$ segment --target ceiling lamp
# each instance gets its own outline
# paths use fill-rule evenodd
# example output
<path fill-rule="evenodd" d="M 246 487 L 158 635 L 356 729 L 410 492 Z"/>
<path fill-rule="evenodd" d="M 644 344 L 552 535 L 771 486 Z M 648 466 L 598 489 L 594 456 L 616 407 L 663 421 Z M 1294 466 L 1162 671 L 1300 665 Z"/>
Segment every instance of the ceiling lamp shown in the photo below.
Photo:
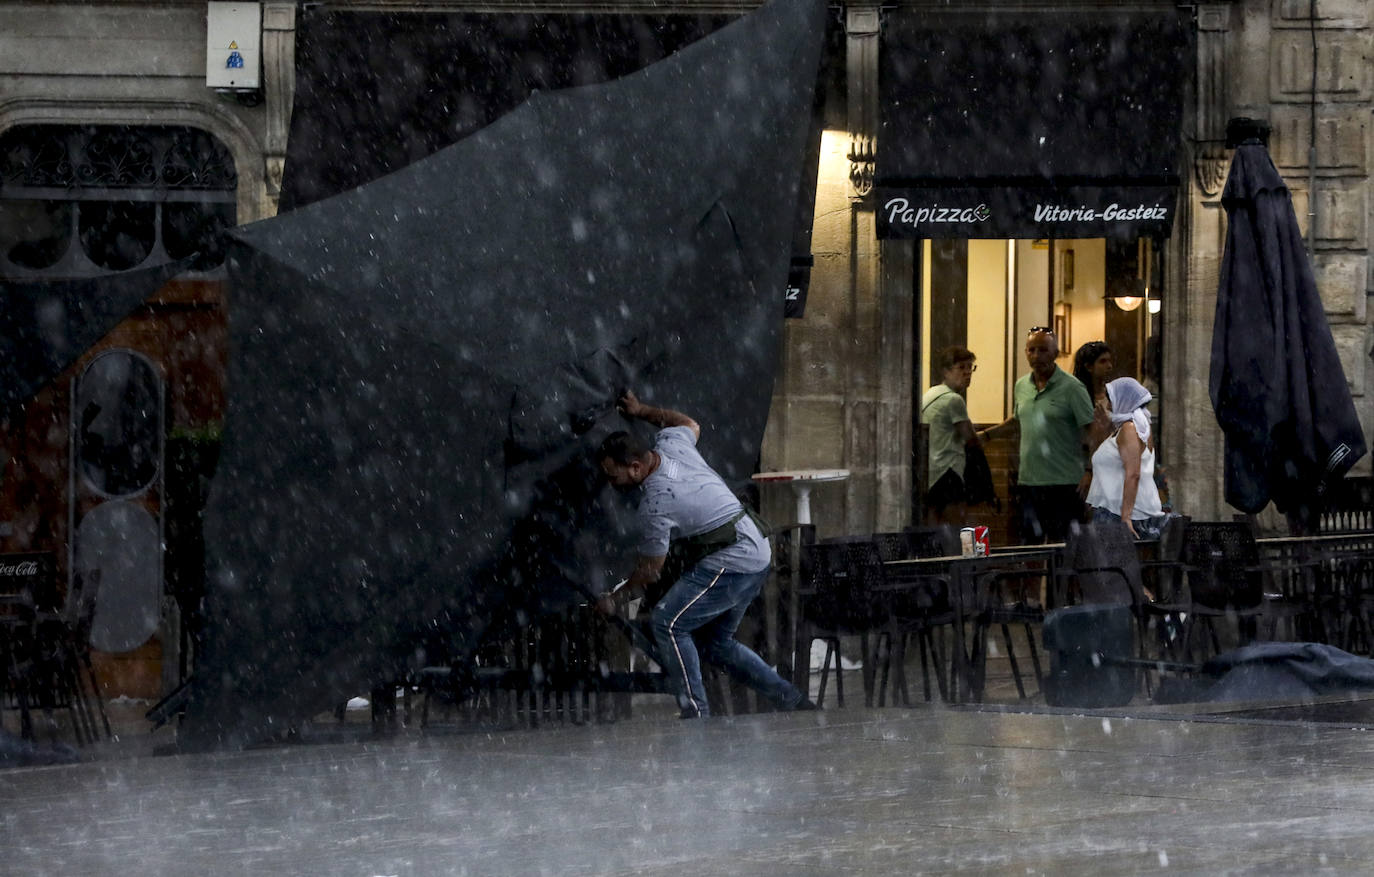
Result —
<path fill-rule="evenodd" d="M 1104 298 L 1111 300 L 1122 310 L 1128 312 L 1136 309 L 1148 298 L 1148 292 L 1143 280 L 1139 278 L 1124 278 L 1111 284 Z"/>

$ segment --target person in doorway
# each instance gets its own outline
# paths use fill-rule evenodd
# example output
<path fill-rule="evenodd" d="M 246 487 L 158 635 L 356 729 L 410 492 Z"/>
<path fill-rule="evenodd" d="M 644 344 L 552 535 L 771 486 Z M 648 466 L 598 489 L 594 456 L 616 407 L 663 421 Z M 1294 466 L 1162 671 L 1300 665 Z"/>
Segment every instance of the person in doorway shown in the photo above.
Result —
<path fill-rule="evenodd" d="M 1013 391 L 1013 415 L 1006 422 L 982 431 L 979 437 L 984 443 L 1011 428 L 1013 419 L 1020 425 L 1020 456 L 1019 495 L 1022 513 L 1023 541 L 1034 543 L 1064 541 L 1070 522 L 1081 519 L 1092 472 L 1086 465 L 1089 429 L 1094 419 L 1094 409 L 1084 385 L 1055 364 L 1059 352 L 1056 334 L 1048 327 L 1031 327 L 1027 337 L 1025 353 L 1030 372 L 1016 381 Z"/>
<path fill-rule="evenodd" d="M 1080 346 L 1073 357 L 1073 375 L 1085 386 L 1094 405 L 1095 418 L 1089 437 L 1090 450 L 1094 450 L 1112 431 L 1111 424 L 1106 412 L 1106 385 L 1115 375 L 1115 366 L 1111 348 L 1103 341 L 1090 341 Z"/>
<path fill-rule="evenodd" d="M 663 667 L 684 719 L 710 715 L 702 679 L 696 636 L 705 647 L 705 657 L 764 695 L 782 710 L 815 709 L 816 705 L 734 636 L 747 609 L 759 593 L 771 566 L 771 549 L 758 524 L 696 449 L 701 427 L 693 419 L 678 411 L 646 405 L 628 390 L 617 403 L 624 414 L 661 427 L 649 448 L 624 430 L 606 437 L 598 452 L 598 464 L 616 489 L 641 491 L 637 517 L 640 529 L 640 547 L 633 571 L 622 587 L 598 599 L 598 610 L 608 615 L 661 580 L 669 553 L 683 557 L 684 572 L 651 607 L 652 629 Z"/>
<path fill-rule="evenodd" d="M 966 396 L 976 364 L 974 354 L 963 346 L 952 346 L 939 350 L 934 363 L 942 374 L 942 382 L 930 388 L 922 399 L 921 419 L 928 425 L 928 463 L 926 505 L 934 523 L 963 527 L 967 512 L 967 496 L 964 477 L 968 446 L 980 444 L 968 414 Z"/>
<path fill-rule="evenodd" d="M 1119 378 L 1107 384 L 1107 407 L 1113 431 L 1094 453 L 1092 463 L 1094 476 L 1088 498 L 1094 521 L 1123 522 L 1136 539 L 1157 541 L 1166 519 L 1154 478 L 1155 458 L 1151 419 L 1145 407 L 1153 397 L 1143 385 L 1131 378 Z"/>
<path fill-rule="evenodd" d="M 1102 340 L 1088 342 L 1080 346 L 1075 353 L 1073 361 L 1073 374 L 1084 386 L 1094 404 L 1106 398 L 1106 385 L 1115 375 L 1115 366 L 1112 352 L 1109 346 Z"/>

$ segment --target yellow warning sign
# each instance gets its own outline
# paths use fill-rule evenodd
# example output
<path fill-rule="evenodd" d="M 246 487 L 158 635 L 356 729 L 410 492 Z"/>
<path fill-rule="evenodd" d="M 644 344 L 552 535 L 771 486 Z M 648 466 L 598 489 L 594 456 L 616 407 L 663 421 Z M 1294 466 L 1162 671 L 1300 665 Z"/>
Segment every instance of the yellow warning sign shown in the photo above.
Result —
<path fill-rule="evenodd" d="M 232 50 L 237 50 L 238 48 L 236 41 L 232 40 L 228 48 Z"/>

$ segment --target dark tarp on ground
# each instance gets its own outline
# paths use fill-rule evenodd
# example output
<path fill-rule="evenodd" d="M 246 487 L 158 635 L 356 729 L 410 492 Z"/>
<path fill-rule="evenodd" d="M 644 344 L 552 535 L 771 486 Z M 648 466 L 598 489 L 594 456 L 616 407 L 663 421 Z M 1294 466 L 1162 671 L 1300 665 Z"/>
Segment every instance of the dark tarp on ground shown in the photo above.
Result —
<path fill-rule="evenodd" d="M 0 416 L 5 416 L 24 404 L 72 364 L 176 274 L 184 270 L 190 261 L 182 261 L 91 278 L 64 280 L 0 281 L 3 303 L 0 313 Z"/>
<path fill-rule="evenodd" d="M 1262 144 L 1239 145 L 1221 198 L 1229 219 L 1217 300 L 1211 358 L 1210 397 L 1219 424 L 1225 435 L 1225 500 L 1233 506 L 1249 514 L 1262 510 L 1271 499 L 1280 510 L 1307 520 L 1320 507 L 1322 494 L 1329 483 L 1341 478 L 1367 450 L 1363 434 L 1307 256 L 1287 188 Z"/>
<path fill-rule="evenodd" d="M 602 588 L 621 575 L 632 543 L 626 499 L 604 486 L 590 456 L 605 434 L 626 424 L 609 403 L 622 386 L 634 386 L 644 398 L 683 409 L 703 422 L 702 452 L 733 484 L 745 483 L 755 463 L 771 395 L 798 188 L 824 26 L 820 0 L 787 0 L 764 7 L 650 68 L 607 84 L 537 95 L 487 129 L 360 189 L 236 231 L 230 252 L 231 340 L 228 416 L 207 515 L 207 634 L 182 731 L 188 745 L 236 745 L 271 736 L 398 671 L 426 632 L 442 632 L 458 655 L 471 648 L 498 607 L 512 601 L 577 599 L 565 581 Z"/>
<path fill-rule="evenodd" d="M 881 120 L 876 169 L 880 237 L 1016 238 L 1167 235 L 1172 224 L 1178 176 L 1183 74 L 1188 67 L 1188 28 L 1177 12 L 1069 13 L 961 14 L 899 9 L 886 13 L 880 54 Z M 905 215 L 891 206 L 903 198 L 912 212 Z M 923 206 L 938 212 L 916 216 Z"/>
<path fill-rule="evenodd" d="M 1374 692 L 1374 660 L 1357 656 L 1324 644 L 1267 642 L 1244 647 L 1216 656 L 1204 665 L 1201 675 L 1214 681 L 1197 695 L 1196 699 L 1205 702 L 1268 701 L 1307 698 L 1353 692 Z"/>

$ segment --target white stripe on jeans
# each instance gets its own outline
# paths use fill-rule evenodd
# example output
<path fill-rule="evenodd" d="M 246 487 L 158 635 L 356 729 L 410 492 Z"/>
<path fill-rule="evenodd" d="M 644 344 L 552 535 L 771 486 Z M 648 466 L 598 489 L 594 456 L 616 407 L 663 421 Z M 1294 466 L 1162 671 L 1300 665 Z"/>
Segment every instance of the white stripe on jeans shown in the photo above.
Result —
<path fill-rule="evenodd" d="M 692 702 L 697 711 L 698 716 L 702 715 L 701 710 L 694 697 L 690 686 L 690 679 L 687 675 L 684 662 L 674 634 L 674 626 L 685 612 L 719 581 L 725 571 L 722 567 L 713 579 L 699 594 L 686 604 L 669 622 L 668 631 L 683 677 L 684 692 L 688 700 Z M 698 661 L 700 673 L 700 655 Z"/>

